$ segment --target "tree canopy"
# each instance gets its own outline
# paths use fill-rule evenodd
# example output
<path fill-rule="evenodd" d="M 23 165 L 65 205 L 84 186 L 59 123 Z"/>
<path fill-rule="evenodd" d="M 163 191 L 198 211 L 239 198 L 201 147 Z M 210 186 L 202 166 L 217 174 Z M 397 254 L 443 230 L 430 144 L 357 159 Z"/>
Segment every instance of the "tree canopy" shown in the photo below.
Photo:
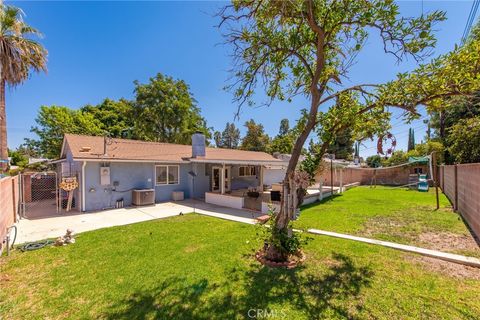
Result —
<path fill-rule="evenodd" d="M 326 151 L 326 152 L 330 154 L 334 154 L 336 159 L 340 159 L 353 160 L 354 147 L 353 149 L 354 142 L 353 133 L 349 127 L 338 132 L 333 138 Z"/>
<path fill-rule="evenodd" d="M 294 130 L 290 129 L 290 124 L 288 119 L 282 119 L 280 123 L 279 131 L 277 135 L 271 140 L 268 146 L 267 151 L 272 154 L 277 153 L 286 154 L 290 154 L 293 148 L 295 137 Z"/>
<path fill-rule="evenodd" d="M 104 101 L 97 105 L 87 105 L 80 108 L 80 112 L 91 114 L 94 118 L 98 120 L 100 128 L 111 137 L 119 138 L 124 137 L 130 138 L 133 134 L 133 129 L 134 123 L 133 118 L 133 103 L 125 99 L 121 99 L 117 101 L 106 98 Z"/>
<path fill-rule="evenodd" d="M 64 106 L 41 106 L 38 114 L 35 120 L 37 124 L 30 129 L 34 133 L 38 136 L 38 140 L 27 140 L 28 146 L 38 151 L 38 153 L 47 158 L 54 159 L 59 157 L 64 134 L 69 133 L 91 135 L 103 135 L 105 131 L 102 128 L 102 124 L 99 119 L 95 118 L 93 114 L 79 110 L 73 110 Z"/>
<path fill-rule="evenodd" d="M 410 151 L 415 149 L 415 141 L 414 130 L 413 128 L 409 128 L 408 142 L 407 145 L 407 151 Z"/>
<path fill-rule="evenodd" d="M 135 97 L 133 101 L 123 99 L 117 100 L 106 99 L 97 105 L 86 105 L 77 110 L 62 106 L 42 106 L 35 120 L 37 124 L 30 129 L 39 137 L 35 139 L 26 139 L 25 147 L 46 158 L 57 158 L 60 152 L 64 134 L 69 133 L 89 135 L 103 135 L 118 138 L 129 138 L 143 140 L 187 144 L 191 143 L 191 135 L 197 131 L 205 133 L 208 139 L 210 135 L 210 131 L 200 114 L 200 110 L 188 91 L 188 87 L 185 82 L 158 74 L 156 78 L 152 78 L 149 84 L 144 85 L 136 82 Z"/>
<path fill-rule="evenodd" d="M 247 129 L 246 135 L 243 137 L 242 142 L 240 147 L 242 150 L 257 151 L 267 151 L 268 143 L 269 145 L 270 140 L 269 136 L 264 132 L 264 128 L 262 124 L 257 123 L 252 118 L 245 123 L 245 126 Z"/>
<path fill-rule="evenodd" d="M 314 130 L 322 144 L 318 151 L 321 156 L 338 133 L 347 128 L 351 128 L 355 141 L 384 132 L 389 128 L 390 107 L 404 109 L 406 119 L 410 120 L 418 117 L 416 106 L 427 103 L 430 108 L 437 108 L 443 98 L 460 94 L 470 94 L 479 83 L 480 43 L 477 38 L 447 54 L 434 59 L 429 63 L 421 65 L 413 72 L 399 74 L 396 79 L 384 84 L 361 83 L 348 86 L 344 84 L 351 66 L 371 33 L 379 36 L 386 54 L 392 54 L 399 62 L 408 57 L 420 61 L 431 54 L 436 42 L 433 30 L 435 24 L 445 19 L 445 14 L 439 10 L 416 17 L 404 17 L 400 15 L 398 5 L 392 0 L 355 1 L 341 0 L 336 1 L 316 0 L 294 1 L 257 0 L 236 0 L 219 13 L 221 26 L 228 43 L 233 46 L 234 66 L 233 70 L 234 80 L 228 88 L 234 92 L 239 109 L 245 104 L 254 106 L 257 89 L 264 90 L 268 98 L 264 103 L 269 104 L 277 99 L 290 101 L 297 95 L 302 94 L 309 100 L 308 113 L 304 127 L 296 140 L 285 178 L 281 211 L 275 218 L 275 225 L 267 246 L 268 259 L 284 261 L 289 238 L 288 224 L 295 211 L 295 199 L 296 189 L 294 182 L 295 172 L 303 145 Z"/>
<path fill-rule="evenodd" d="M 191 143 L 191 136 L 196 132 L 201 132 L 205 134 L 207 138 L 212 137 L 209 128 L 207 128 L 205 119 L 201 116 L 199 107 L 189 90 L 189 86 L 182 80 L 177 80 L 159 73 L 154 77 L 150 78 L 148 83 L 145 84 L 135 81 L 134 120 L 134 135 L 141 140 L 187 144 Z"/>
<path fill-rule="evenodd" d="M 462 119 L 448 129 L 449 134 L 447 139 L 449 151 L 455 163 L 469 163 L 480 162 L 480 117 L 479 116 L 468 119 Z"/>
<path fill-rule="evenodd" d="M 5 99 L 5 89 L 6 85 L 14 87 L 22 83 L 29 78 L 31 71 L 38 72 L 47 71 L 47 51 L 36 39 L 42 36 L 39 31 L 24 22 L 23 18 L 24 14 L 19 8 L 13 6 L 5 5 L 0 1 L 0 171 L 6 170 L 6 160 L 8 156 L 7 141 L 7 125 Z"/>
<path fill-rule="evenodd" d="M 214 134 L 214 139 L 215 143 L 218 148 L 227 148 L 234 149 L 238 148 L 240 141 L 240 130 L 236 127 L 234 123 L 227 122 L 225 128 L 222 132 L 216 131 Z"/>

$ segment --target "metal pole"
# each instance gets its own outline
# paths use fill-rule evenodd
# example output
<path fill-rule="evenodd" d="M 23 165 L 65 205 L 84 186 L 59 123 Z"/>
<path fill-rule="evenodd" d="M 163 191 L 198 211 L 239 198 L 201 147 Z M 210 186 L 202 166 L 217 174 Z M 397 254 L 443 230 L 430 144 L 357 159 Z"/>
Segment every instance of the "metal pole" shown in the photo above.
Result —
<path fill-rule="evenodd" d="M 439 201 L 438 182 L 437 164 L 436 157 L 436 153 L 435 150 L 432 154 L 431 161 L 432 161 L 433 173 L 434 183 L 436 195 L 436 208 L 438 211 L 439 207 Z"/>
<path fill-rule="evenodd" d="M 192 193 L 193 207 L 193 213 L 195 213 L 195 201 L 194 197 L 195 193 L 195 176 L 193 176 L 192 179 L 192 191 L 193 195 Z"/>
<path fill-rule="evenodd" d="M 331 179 L 331 196 L 333 196 L 333 188 L 334 190 L 333 185 L 333 158 L 331 154 L 330 156 L 331 164 L 330 168 L 331 174 L 330 173 Z"/>

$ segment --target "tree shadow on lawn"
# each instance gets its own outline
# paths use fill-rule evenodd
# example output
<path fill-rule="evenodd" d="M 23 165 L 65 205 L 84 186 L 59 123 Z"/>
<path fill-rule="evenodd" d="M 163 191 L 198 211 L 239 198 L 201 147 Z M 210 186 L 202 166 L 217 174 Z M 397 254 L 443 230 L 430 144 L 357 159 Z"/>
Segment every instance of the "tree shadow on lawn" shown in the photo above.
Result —
<path fill-rule="evenodd" d="M 304 314 L 307 319 L 317 319 L 324 318 L 326 314 L 335 317 L 354 319 L 363 306 L 359 298 L 362 288 L 370 285 L 373 274 L 369 267 L 358 267 L 345 255 L 335 254 L 329 262 L 331 266 L 321 275 L 314 274 L 302 267 L 292 270 L 265 267 L 254 263 L 247 272 L 235 268 L 227 273 L 228 280 L 222 283 L 210 282 L 205 278 L 193 283 L 189 282 L 185 277 L 172 276 L 162 282 L 155 288 L 136 292 L 115 304 L 101 317 L 109 319 L 143 319 L 147 318 L 160 319 L 215 319 L 254 318 L 259 315 L 258 311 L 271 314 L 269 318 L 290 319 L 291 312 Z"/>

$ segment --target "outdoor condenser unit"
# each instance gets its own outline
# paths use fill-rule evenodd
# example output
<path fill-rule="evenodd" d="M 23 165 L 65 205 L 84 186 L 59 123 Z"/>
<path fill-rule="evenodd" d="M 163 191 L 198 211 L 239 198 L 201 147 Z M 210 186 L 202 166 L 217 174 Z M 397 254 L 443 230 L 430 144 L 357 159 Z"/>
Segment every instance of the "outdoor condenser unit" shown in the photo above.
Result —
<path fill-rule="evenodd" d="M 132 204 L 138 206 L 146 205 L 150 205 L 155 203 L 155 190 L 153 189 L 137 189 L 132 191 Z"/>

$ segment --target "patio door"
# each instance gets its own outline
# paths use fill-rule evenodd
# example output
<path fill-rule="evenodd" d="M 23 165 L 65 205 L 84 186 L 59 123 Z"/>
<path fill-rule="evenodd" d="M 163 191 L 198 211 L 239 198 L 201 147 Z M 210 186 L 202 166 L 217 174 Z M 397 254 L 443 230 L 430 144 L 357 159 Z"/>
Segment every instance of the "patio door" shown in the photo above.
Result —
<path fill-rule="evenodd" d="M 225 167 L 225 192 L 230 192 L 231 190 L 231 168 L 229 167 Z"/>
<path fill-rule="evenodd" d="M 221 190 L 221 167 L 213 167 L 212 170 L 212 192 L 220 192 Z"/>
<path fill-rule="evenodd" d="M 225 190 L 223 191 L 228 192 L 231 190 L 231 168 L 229 167 L 225 167 L 224 178 L 223 180 L 222 177 L 222 167 L 212 167 L 212 192 L 221 192 L 222 184 L 223 181 Z"/>

